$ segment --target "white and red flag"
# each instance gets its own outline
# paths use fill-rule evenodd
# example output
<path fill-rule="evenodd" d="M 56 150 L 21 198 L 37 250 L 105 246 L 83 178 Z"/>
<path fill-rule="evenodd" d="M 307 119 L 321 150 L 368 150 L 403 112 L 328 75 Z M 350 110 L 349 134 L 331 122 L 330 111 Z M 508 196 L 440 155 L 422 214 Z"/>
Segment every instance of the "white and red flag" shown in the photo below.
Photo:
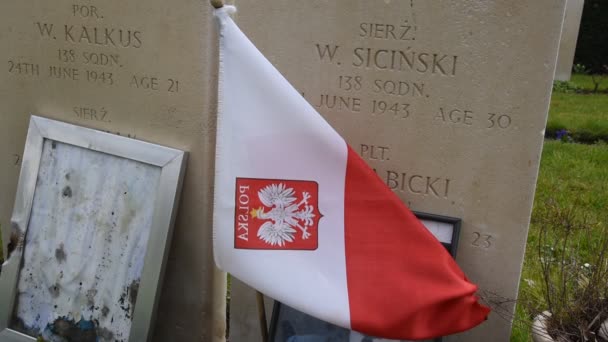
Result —
<path fill-rule="evenodd" d="M 220 26 L 219 108 L 217 137 L 214 222 L 214 255 L 218 267 L 267 295 L 303 312 L 329 322 L 373 336 L 398 339 L 422 339 L 446 335 L 470 329 L 485 320 L 489 309 L 479 304 L 475 295 L 477 287 L 470 283 L 446 250 L 374 172 L 348 145 L 345 141 L 307 102 L 253 45 L 229 17 L 230 5 L 214 11 Z"/>

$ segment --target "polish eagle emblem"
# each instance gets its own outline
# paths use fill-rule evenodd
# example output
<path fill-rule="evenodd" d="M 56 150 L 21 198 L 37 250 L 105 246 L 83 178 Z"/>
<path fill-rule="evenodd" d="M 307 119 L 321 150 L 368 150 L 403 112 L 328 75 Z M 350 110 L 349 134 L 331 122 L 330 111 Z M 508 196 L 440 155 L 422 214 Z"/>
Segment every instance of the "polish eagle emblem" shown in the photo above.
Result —
<path fill-rule="evenodd" d="M 277 246 L 282 247 L 298 238 L 298 233 L 301 233 L 301 240 L 307 240 L 312 236 L 308 229 L 314 224 L 316 215 L 314 206 L 308 203 L 311 196 L 309 192 L 305 191 L 301 191 L 301 199 L 293 188 L 287 186 L 283 183 L 275 183 L 266 186 L 257 192 L 260 201 L 264 206 L 250 211 L 252 218 L 266 221 L 260 227 L 257 233 L 259 239 L 272 246 Z"/>

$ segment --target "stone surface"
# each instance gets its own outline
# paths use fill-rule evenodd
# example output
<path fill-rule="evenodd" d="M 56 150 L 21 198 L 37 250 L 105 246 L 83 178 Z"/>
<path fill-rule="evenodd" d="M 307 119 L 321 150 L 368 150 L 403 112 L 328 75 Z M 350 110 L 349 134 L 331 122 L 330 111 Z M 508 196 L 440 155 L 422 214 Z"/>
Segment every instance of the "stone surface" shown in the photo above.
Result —
<path fill-rule="evenodd" d="M 457 261 L 469 277 L 481 287 L 481 291 L 495 309 L 488 321 L 472 331 L 446 338 L 445 341 L 508 341 L 527 235 L 565 5 L 564 0 L 507 0 L 482 1 L 414 0 L 400 1 L 388 0 L 284 1 L 261 5 L 257 0 L 238 0 L 236 18 L 241 28 L 285 76 L 376 170 L 380 177 L 415 211 L 463 218 Z M 238 294 L 233 292 L 232 310 L 239 310 Z M 242 324 L 234 319 L 242 315 L 231 317 L 231 327 Z M 256 335 L 240 341 L 256 341 Z"/>
<path fill-rule="evenodd" d="M 565 13 L 560 42 L 558 57 L 555 75 L 555 80 L 565 81 L 569 81 L 571 76 L 574 60 L 579 30 L 584 4 L 584 0 L 567 0 Z"/>
<path fill-rule="evenodd" d="M 240 281 L 235 278 L 231 278 L 230 317 L 230 322 L 235 324 L 230 326 L 230 341 L 262 341 L 262 334 L 258 312 L 256 292 Z M 264 297 L 265 310 L 267 321 L 267 329 L 269 329 L 271 321 L 274 301 L 270 298 Z"/>
<path fill-rule="evenodd" d="M 190 156 L 171 248 L 155 328 L 154 341 L 220 341 L 224 338 L 225 278 L 214 269 L 211 248 L 211 212 L 216 98 L 217 38 L 209 4 L 199 0 L 162 1 L 158 0 L 95 0 L 83 2 L 62 0 L 51 1 L 0 1 L 0 58 L 3 68 L 0 72 L 0 225 L 3 230 L 3 242 L 8 243 L 9 225 L 30 113 L 156 143 L 190 152 Z"/>
<path fill-rule="evenodd" d="M 599 336 L 604 339 L 608 339 L 608 320 L 605 320 L 601 325 L 599 330 L 598 333 Z"/>
<path fill-rule="evenodd" d="M 552 342 L 555 340 L 547 333 L 547 325 L 548 321 L 552 315 L 549 311 L 545 311 L 534 318 L 533 323 L 531 329 L 532 338 L 534 342 Z"/>

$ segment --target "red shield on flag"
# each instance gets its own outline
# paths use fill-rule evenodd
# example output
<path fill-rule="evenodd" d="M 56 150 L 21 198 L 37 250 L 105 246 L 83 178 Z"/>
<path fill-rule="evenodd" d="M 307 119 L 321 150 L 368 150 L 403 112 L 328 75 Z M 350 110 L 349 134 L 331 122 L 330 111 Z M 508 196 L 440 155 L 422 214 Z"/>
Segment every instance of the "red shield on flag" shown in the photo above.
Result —
<path fill-rule="evenodd" d="M 237 178 L 236 183 L 235 206 L 235 248 L 242 249 L 293 250 L 315 250 L 318 246 L 318 223 L 322 216 L 318 208 L 318 183 L 311 181 L 267 179 Z"/>

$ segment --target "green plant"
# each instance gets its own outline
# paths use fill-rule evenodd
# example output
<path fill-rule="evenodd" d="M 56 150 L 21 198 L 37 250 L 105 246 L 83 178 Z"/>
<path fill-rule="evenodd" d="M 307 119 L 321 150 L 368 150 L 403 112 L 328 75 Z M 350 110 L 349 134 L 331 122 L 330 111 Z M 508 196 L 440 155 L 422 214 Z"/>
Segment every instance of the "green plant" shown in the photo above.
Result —
<path fill-rule="evenodd" d="M 608 65 L 603 65 L 602 64 L 601 69 L 603 69 L 602 73 L 594 73 L 590 74 L 593 82 L 594 84 L 594 88 L 593 93 L 597 93 L 599 89 L 600 84 L 608 78 L 607 74 L 608 72 Z"/>
<path fill-rule="evenodd" d="M 581 90 L 582 89 L 575 84 L 571 82 L 567 81 L 559 81 L 555 80 L 553 84 L 553 90 L 554 92 L 563 93 L 573 93 L 580 92 Z"/>
<path fill-rule="evenodd" d="M 573 72 L 579 74 L 587 74 L 587 68 L 582 64 L 574 64 L 573 68 Z"/>
<path fill-rule="evenodd" d="M 591 221 L 578 207 L 576 202 L 568 204 L 561 204 L 551 199 L 535 214 L 535 221 L 539 228 L 539 232 L 534 247 L 536 251 L 533 262 L 537 264 L 540 271 L 538 289 L 526 302 L 526 306 L 532 306 L 529 311 L 538 313 L 548 311 L 552 314 L 548 319 L 547 330 L 554 339 L 575 342 L 594 341 L 604 341 L 597 334 L 601 325 L 608 317 L 608 230 L 605 224 Z"/>
<path fill-rule="evenodd" d="M 579 64 L 574 64 L 573 69 L 574 73 L 578 74 L 582 74 L 589 75 L 593 84 L 593 89 L 590 91 L 593 93 L 598 93 L 600 86 L 608 77 L 608 65 L 604 64 L 598 65 L 593 69 L 588 69 L 585 65 Z M 561 87 L 568 87 L 560 83 L 564 83 L 571 84 L 571 82 L 563 81 L 555 81 L 554 86 L 554 92 L 556 89 L 555 83 L 559 82 Z M 583 90 L 578 87 L 577 92 L 581 92 Z"/>

